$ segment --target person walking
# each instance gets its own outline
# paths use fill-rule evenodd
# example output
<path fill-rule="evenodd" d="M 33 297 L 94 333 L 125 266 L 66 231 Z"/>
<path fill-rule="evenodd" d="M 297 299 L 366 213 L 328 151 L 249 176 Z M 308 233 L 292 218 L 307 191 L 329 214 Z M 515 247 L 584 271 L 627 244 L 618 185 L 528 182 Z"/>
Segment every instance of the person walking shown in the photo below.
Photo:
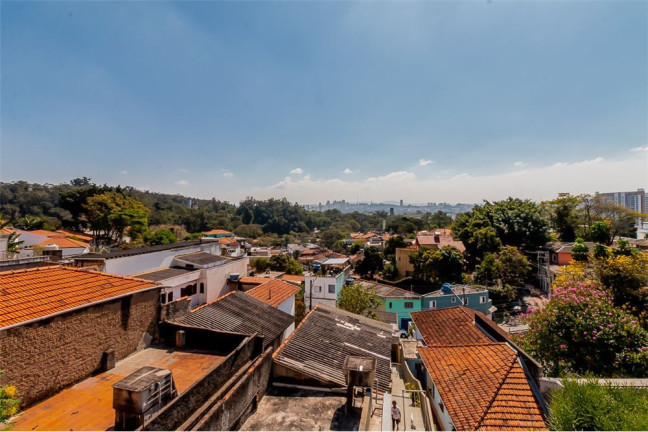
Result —
<path fill-rule="evenodd" d="M 400 410 L 397 406 L 397 402 L 396 401 L 392 401 L 391 413 L 392 423 L 392 430 L 399 431 L 399 426 L 401 418 L 401 415 Z"/>

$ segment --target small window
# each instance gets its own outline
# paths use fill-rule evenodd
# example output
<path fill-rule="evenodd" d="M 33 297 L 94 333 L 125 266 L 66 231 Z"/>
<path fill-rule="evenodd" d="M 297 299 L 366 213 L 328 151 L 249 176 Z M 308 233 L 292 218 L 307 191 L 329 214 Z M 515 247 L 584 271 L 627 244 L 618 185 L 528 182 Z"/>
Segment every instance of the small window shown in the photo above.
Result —
<path fill-rule="evenodd" d="M 322 291 L 322 287 L 320 286 L 316 287 L 318 288 L 318 292 L 321 293 Z"/>
<path fill-rule="evenodd" d="M 468 305 L 469 301 L 468 300 L 470 299 L 466 298 L 463 298 L 463 305 Z"/>
<path fill-rule="evenodd" d="M 329 285 L 328 286 L 328 291 L 330 294 L 334 294 L 336 290 L 336 285 L 331 284 Z"/>
<path fill-rule="evenodd" d="M 484 296 L 480 296 L 480 302 L 481 304 L 486 303 L 486 297 Z"/>
<path fill-rule="evenodd" d="M 452 297 L 451 299 L 451 303 L 456 303 L 456 297 Z"/>
<path fill-rule="evenodd" d="M 430 304 L 430 309 L 436 309 L 437 307 L 437 302 L 435 301 L 431 301 Z"/>
<path fill-rule="evenodd" d="M 204 290 L 204 283 L 200 283 L 200 292 L 202 295 L 205 291 Z"/>
<path fill-rule="evenodd" d="M 168 295 L 168 302 L 174 301 L 173 300 L 173 292 L 169 292 Z"/>
<path fill-rule="evenodd" d="M 389 307 L 390 309 L 394 306 L 392 306 L 392 302 L 389 302 Z"/>
<path fill-rule="evenodd" d="M 414 305 L 413 307 L 413 302 L 405 302 L 404 305 L 405 309 L 413 309 Z"/>

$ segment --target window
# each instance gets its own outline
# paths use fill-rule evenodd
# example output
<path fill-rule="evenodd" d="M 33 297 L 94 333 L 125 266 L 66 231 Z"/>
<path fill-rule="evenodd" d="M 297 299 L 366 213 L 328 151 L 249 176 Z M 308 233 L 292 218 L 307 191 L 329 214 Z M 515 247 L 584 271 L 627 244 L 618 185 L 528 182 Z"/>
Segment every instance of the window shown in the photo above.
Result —
<path fill-rule="evenodd" d="M 390 309 L 394 306 L 392 306 L 392 302 L 389 302 L 389 307 Z"/>
<path fill-rule="evenodd" d="M 165 295 L 164 293 L 160 295 L 160 303 L 163 304 L 166 302 L 166 293 Z"/>
<path fill-rule="evenodd" d="M 456 297 L 452 297 L 451 299 L 451 303 L 456 303 Z"/>
<path fill-rule="evenodd" d="M 436 309 L 437 307 L 437 302 L 435 301 L 431 301 L 430 304 L 429 308 L 432 309 Z"/>
<path fill-rule="evenodd" d="M 405 309 L 413 309 L 413 302 L 405 302 L 404 305 Z"/>
<path fill-rule="evenodd" d="M 463 298 L 463 305 L 468 305 L 469 302 L 467 301 L 470 299 L 466 298 Z"/>
<path fill-rule="evenodd" d="M 321 286 L 317 286 L 318 292 L 321 293 L 322 291 L 322 287 Z"/>
<path fill-rule="evenodd" d="M 336 291 L 336 285 L 332 284 L 329 284 L 328 287 L 328 291 L 330 294 L 334 294 Z"/>
<path fill-rule="evenodd" d="M 169 292 L 168 295 L 168 302 L 174 301 L 173 300 L 173 292 Z"/>
<path fill-rule="evenodd" d="M 201 294 L 204 293 L 204 283 L 200 283 L 200 292 Z"/>
<path fill-rule="evenodd" d="M 486 297 L 484 296 L 480 296 L 480 304 L 486 303 Z"/>

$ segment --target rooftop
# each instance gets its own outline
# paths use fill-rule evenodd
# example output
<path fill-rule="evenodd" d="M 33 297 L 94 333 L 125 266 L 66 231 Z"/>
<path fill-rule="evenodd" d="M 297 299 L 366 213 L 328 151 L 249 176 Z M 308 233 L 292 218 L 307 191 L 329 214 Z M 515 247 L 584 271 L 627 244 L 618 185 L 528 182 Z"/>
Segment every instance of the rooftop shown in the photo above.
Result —
<path fill-rule="evenodd" d="M 240 291 L 234 291 L 223 296 L 211 303 L 197 307 L 187 315 L 172 321 L 180 324 L 220 331 L 230 332 L 249 335 L 256 333 L 264 338 L 264 348 L 282 334 L 294 321 L 294 317 Z"/>
<path fill-rule="evenodd" d="M 300 288 L 292 284 L 276 279 L 271 279 L 266 282 L 250 290 L 245 292 L 245 294 L 249 295 L 261 301 L 274 307 L 277 307 L 286 300 L 299 292 Z"/>
<path fill-rule="evenodd" d="M 279 279 L 280 279 L 285 281 L 296 282 L 300 283 L 305 281 L 305 277 L 302 275 L 295 275 L 283 274 Z"/>
<path fill-rule="evenodd" d="M 64 237 L 50 237 L 45 240 L 37 244 L 40 246 L 56 245 L 60 248 L 87 248 L 90 244 Z"/>
<path fill-rule="evenodd" d="M 180 260 L 193 264 L 202 266 L 210 264 L 223 262 L 226 261 L 230 261 L 230 259 L 225 257 L 216 255 L 202 251 L 197 251 L 199 252 L 194 252 L 175 256 L 174 258 Z"/>
<path fill-rule="evenodd" d="M 308 314 L 289 338 L 273 355 L 276 363 L 320 381 L 334 383 L 342 387 L 346 387 L 343 366 L 347 355 L 360 356 L 373 356 L 376 360 L 376 376 L 378 380 L 378 390 L 383 392 L 388 391 L 391 376 L 390 363 L 392 336 L 392 329 L 391 325 L 318 303 Z"/>
<path fill-rule="evenodd" d="M 234 236 L 234 232 L 233 234 L 232 232 L 220 229 L 215 229 L 203 233 L 203 235 L 217 235 L 221 234 Z"/>
<path fill-rule="evenodd" d="M 418 298 L 422 297 L 419 294 L 402 289 L 397 287 L 386 285 L 377 284 L 377 283 L 364 280 L 359 280 L 356 282 L 360 283 L 363 288 L 368 289 L 373 289 L 376 295 L 380 297 L 387 298 Z"/>
<path fill-rule="evenodd" d="M 166 347 L 162 348 L 154 347 L 136 353 L 118 362 L 113 369 L 87 379 L 25 410 L 14 420 L 13 430 L 110 430 L 114 427 L 115 413 L 112 405 L 113 399 L 112 385 L 145 366 L 149 366 L 171 370 L 178 393 L 182 394 L 191 386 L 224 360 L 224 357 L 211 354 L 205 351 L 187 350 L 178 350 Z"/>
<path fill-rule="evenodd" d="M 489 344 L 493 341 L 475 325 L 474 318 L 476 312 L 461 306 L 449 308 L 412 312 L 411 315 L 417 329 L 428 346 L 443 345 Z"/>
<path fill-rule="evenodd" d="M 483 344 L 459 346 L 438 346 L 426 348 L 419 348 L 420 355 L 445 404 L 456 430 L 547 430 L 542 414 L 542 409 L 534 395 L 516 352 L 505 343 Z"/>
<path fill-rule="evenodd" d="M 458 240 L 454 240 L 451 235 L 441 235 L 437 237 L 436 235 L 418 235 L 416 241 L 421 246 L 437 246 L 440 248 L 446 246 L 452 246 L 458 249 L 463 252 L 465 249 L 464 243 Z"/>
<path fill-rule="evenodd" d="M 49 266 L 21 270 L 9 271 L 0 273 L 0 328 L 42 318 L 61 313 L 73 308 L 84 306 L 116 297 L 150 289 L 157 286 L 151 282 L 146 280 L 112 275 L 99 272 L 59 266 Z"/>
<path fill-rule="evenodd" d="M 180 249 L 207 243 L 199 239 L 195 240 L 181 242 L 169 244 L 157 245 L 131 249 L 121 249 L 106 253 L 90 253 L 76 259 L 112 259 L 125 257 L 149 253 L 168 250 Z"/>
<path fill-rule="evenodd" d="M 193 269 L 189 269 L 177 267 L 169 267 L 139 274 L 133 276 L 138 278 L 155 282 L 159 282 L 164 280 L 194 272 L 198 272 L 200 270 Z"/>
<path fill-rule="evenodd" d="M 243 284 L 262 284 L 267 282 L 271 278 L 266 277 L 250 276 L 246 276 L 239 279 L 239 281 Z"/>
<path fill-rule="evenodd" d="M 465 293 L 466 294 L 482 292 L 486 292 L 488 288 L 466 285 L 452 285 L 452 289 L 455 295 L 460 296 Z M 436 291 L 434 291 L 424 295 L 425 297 L 432 296 L 437 296 L 454 295 L 446 292 L 440 289 Z"/>

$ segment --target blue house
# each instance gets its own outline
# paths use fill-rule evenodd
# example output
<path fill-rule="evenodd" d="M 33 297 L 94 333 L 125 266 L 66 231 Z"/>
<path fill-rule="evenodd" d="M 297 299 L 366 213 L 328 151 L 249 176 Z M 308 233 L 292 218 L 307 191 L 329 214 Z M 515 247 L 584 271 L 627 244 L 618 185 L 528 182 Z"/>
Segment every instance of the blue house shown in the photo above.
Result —
<path fill-rule="evenodd" d="M 491 317 L 493 311 L 495 310 L 490 299 L 488 290 L 482 287 L 475 287 L 467 285 L 459 285 L 443 284 L 440 290 L 423 295 L 423 310 L 432 309 L 442 309 L 462 305 L 468 308 L 481 312 L 486 316 Z"/>

